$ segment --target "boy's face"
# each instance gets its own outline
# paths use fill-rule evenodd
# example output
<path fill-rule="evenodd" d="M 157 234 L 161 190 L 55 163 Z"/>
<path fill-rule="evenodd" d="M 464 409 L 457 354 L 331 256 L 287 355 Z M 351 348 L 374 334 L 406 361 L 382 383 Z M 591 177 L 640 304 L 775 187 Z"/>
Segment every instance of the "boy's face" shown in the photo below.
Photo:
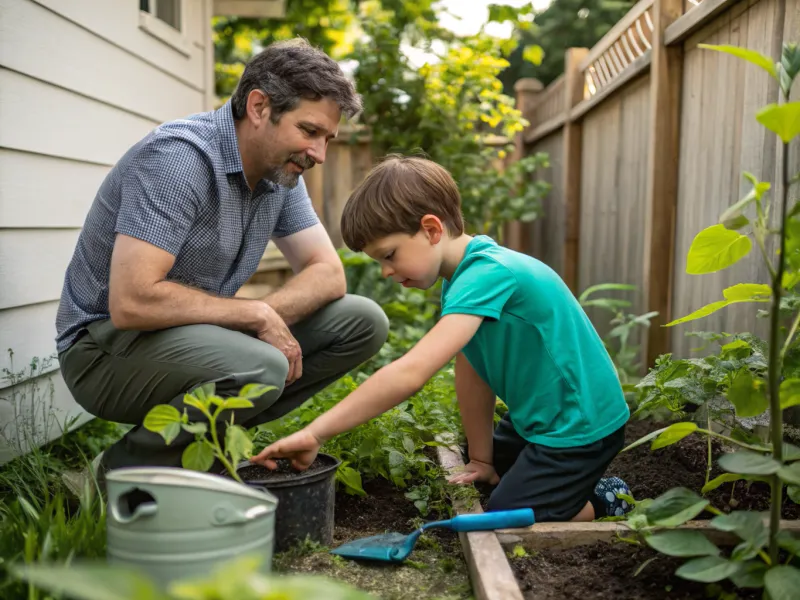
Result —
<path fill-rule="evenodd" d="M 364 252 L 381 264 L 383 277 L 390 277 L 405 287 L 412 287 L 426 290 L 435 284 L 440 275 L 441 261 L 441 234 L 432 233 L 424 228 L 413 236 L 403 233 L 395 234 L 373 241 L 364 248 Z"/>

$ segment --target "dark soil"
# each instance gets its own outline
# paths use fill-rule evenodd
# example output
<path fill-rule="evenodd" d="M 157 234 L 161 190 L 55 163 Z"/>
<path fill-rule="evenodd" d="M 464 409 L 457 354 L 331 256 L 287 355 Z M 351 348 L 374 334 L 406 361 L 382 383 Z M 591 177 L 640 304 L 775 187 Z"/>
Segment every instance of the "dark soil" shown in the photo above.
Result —
<path fill-rule="evenodd" d="M 276 571 L 291 573 L 311 573 L 328 576 L 346 582 L 383 600 L 466 600 L 472 597 L 467 570 L 456 533 L 444 530 L 433 530 L 421 536 L 408 560 L 401 564 L 394 564 L 346 559 L 329 553 L 329 549 L 311 545 L 299 547 L 275 557 Z M 367 496 L 355 496 L 339 491 L 336 496 L 333 548 L 355 539 L 390 532 L 410 533 L 419 526 L 420 514 L 412 502 L 404 497 L 404 491 L 396 488 L 384 480 L 372 480 L 363 483 Z M 430 514 L 424 520 L 436 520 L 442 516 Z"/>
<path fill-rule="evenodd" d="M 682 486 L 699 493 L 705 483 L 708 451 L 707 437 L 693 434 L 670 446 L 652 452 L 648 443 L 618 455 L 607 470 L 607 475 L 617 475 L 627 482 L 635 499 L 655 498 L 673 487 Z M 738 481 L 731 483 L 726 483 L 705 495 L 712 505 L 722 511 L 742 510 L 769 511 L 770 490 L 768 484 L 761 482 Z M 668 425 L 664 423 L 655 423 L 648 421 L 630 421 L 626 429 L 626 445 L 634 442 L 650 432 Z M 715 438 L 712 442 L 712 468 L 710 480 L 724 472 L 715 464 L 723 452 L 721 442 Z M 800 515 L 799 506 L 789 500 L 784 488 L 783 519 L 797 519 Z M 703 513 L 697 518 L 711 518 L 710 513 Z"/>
<path fill-rule="evenodd" d="M 332 465 L 331 459 L 318 456 L 310 466 L 305 471 L 298 471 L 293 468 L 290 461 L 286 459 L 275 459 L 278 466 L 277 470 L 271 470 L 260 465 L 249 465 L 236 470 L 243 481 L 256 482 L 264 482 L 275 483 L 309 476 L 318 471 Z"/>
<path fill-rule="evenodd" d="M 648 548 L 635 546 L 625 543 L 608 544 L 600 542 L 591 545 L 557 551 L 544 551 L 530 556 L 510 558 L 510 563 L 526 599 L 547 600 L 632 600 L 691 599 L 706 598 L 706 584 L 693 582 L 676 577 L 673 572 L 686 560 L 659 555 Z M 739 599 L 746 600 L 761 598 L 760 590 L 736 590 Z M 736 588 L 729 582 L 719 587 L 729 593 Z M 657 557 L 638 574 L 637 571 L 649 558 Z"/>

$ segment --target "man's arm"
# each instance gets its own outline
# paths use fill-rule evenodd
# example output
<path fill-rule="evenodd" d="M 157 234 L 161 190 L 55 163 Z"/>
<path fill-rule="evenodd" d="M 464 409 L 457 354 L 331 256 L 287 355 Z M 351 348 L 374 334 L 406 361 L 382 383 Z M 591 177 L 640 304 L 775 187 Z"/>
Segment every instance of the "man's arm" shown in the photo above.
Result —
<path fill-rule="evenodd" d="M 469 448 L 469 455 L 470 459 L 490 465 L 493 463 L 493 419 L 496 396 L 486 383 L 477 373 L 463 354 L 459 353 L 456 358 L 455 371 L 455 388 L 463 425 Z"/>
<path fill-rule="evenodd" d="M 286 258 L 295 274 L 293 278 L 278 290 L 263 298 L 284 320 L 288 326 L 296 323 L 331 302 L 344 296 L 346 292 L 346 282 L 343 265 L 323 225 L 317 224 L 285 237 L 279 237 L 274 240 L 276 245 Z"/>
<path fill-rule="evenodd" d="M 117 234 L 111 261 L 109 291 L 109 309 L 113 325 L 120 329 L 155 330 L 184 325 L 204 323 L 240 330 L 261 331 L 269 322 L 270 308 L 257 300 L 219 298 L 202 291 L 164 280 L 176 259 L 172 254 L 150 243 L 122 234 Z"/>

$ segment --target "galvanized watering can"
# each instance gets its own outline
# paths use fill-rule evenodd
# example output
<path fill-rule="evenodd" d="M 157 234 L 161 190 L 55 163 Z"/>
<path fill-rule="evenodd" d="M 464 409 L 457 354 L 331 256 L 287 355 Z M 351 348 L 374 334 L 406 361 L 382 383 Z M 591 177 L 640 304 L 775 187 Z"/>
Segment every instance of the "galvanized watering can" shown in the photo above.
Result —
<path fill-rule="evenodd" d="M 107 520 L 107 558 L 109 563 L 137 568 L 163 588 L 173 581 L 209 575 L 217 564 L 245 554 L 262 557 L 262 572 L 270 572 L 274 547 L 276 496 L 265 490 L 258 490 L 223 477 L 180 468 L 160 467 L 133 467 L 109 471 L 106 476 L 108 505 Z"/>

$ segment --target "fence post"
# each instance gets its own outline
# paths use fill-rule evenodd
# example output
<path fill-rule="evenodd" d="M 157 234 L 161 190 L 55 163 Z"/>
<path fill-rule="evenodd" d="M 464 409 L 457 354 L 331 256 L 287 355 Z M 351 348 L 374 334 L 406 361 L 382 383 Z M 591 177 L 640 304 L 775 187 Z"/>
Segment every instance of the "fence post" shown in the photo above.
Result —
<path fill-rule="evenodd" d="M 580 120 L 571 120 L 570 111 L 583 100 L 585 81 L 583 73 L 580 68 L 580 64 L 589 51 L 585 48 L 569 48 L 565 55 L 565 121 L 563 133 L 563 174 L 562 185 L 566 216 L 563 267 L 563 278 L 574 294 L 578 295 L 578 270 L 581 202 L 582 140 L 582 124 Z"/>
<path fill-rule="evenodd" d="M 544 87 L 541 82 L 534 78 L 520 78 L 514 85 L 516 100 L 516 108 L 521 111 L 523 117 L 529 121 L 529 127 L 515 136 L 515 147 L 512 161 L 518 161 L 525 157 L 526 151 L 524 137 L 526 132 L 535 127 L 535 105 L 539 94 L 543 91 Z M 506 246 L 517 251 L 529 253 L 530 249 L 528 242 L 527 226 L 519 221 L 511 221 L 506 224 L 505 228 Z"/>
<path fill-rule="evenodd" d="M 683 0 L 655 0 L 653 8 L 653 33 L 650 78 L 650 107 L 644 242 L 645 246 L 643 281 L 644 304 L 649 311 L 659 311 L 659 316 L 651 321 L 646 348 L 646 365 L 651 367 L 658 355 L 670 351 L 670 330 L 662 326 L 671 319 L 674 266 L 674 250 L 679 168 L 679 140 L 683 45 L 666 46 L 664 36 L 666 28 L 683 14 Z"/>

